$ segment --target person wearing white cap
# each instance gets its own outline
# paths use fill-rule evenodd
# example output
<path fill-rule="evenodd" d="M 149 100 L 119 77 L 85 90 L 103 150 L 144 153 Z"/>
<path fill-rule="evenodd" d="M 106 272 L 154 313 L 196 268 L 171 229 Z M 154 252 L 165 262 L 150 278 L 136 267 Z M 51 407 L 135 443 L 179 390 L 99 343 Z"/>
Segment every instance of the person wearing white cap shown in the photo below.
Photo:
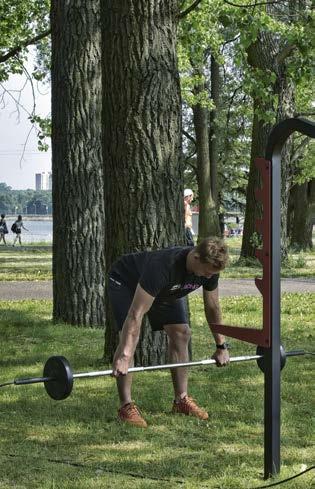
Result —
<path fill-rule="evenodd" d="M 184 192 L 184 200 L 185 222 L 185 228 L 186 244 L 189 246 L 194 246 L 194 242 L 193 238 L 194 232 L 192 226 L 192 213 L 190 205 L 193 199 L 193 191 L 190 189 L 185 189 Z"/>

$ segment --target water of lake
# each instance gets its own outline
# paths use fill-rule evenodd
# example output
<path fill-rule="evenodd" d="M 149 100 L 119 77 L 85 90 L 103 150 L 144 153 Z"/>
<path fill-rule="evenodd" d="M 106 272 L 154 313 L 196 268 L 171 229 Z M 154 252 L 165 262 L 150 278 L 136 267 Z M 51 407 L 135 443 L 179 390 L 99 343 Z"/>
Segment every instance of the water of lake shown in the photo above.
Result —
<path fill-rule="evenodd" d="M 53 237 L 52 220 L 28 220 L 23 218 L 23 224 L 28 231 L 22 230 L 22 243 L 39 242 L 46 242 L 51 245 Z M 11 232 L 11 227 L 14 221 L 11 219 L 6 220 L 9 232 L 6 236 L 7 244 L 14 240 L 15 234 Z"/>

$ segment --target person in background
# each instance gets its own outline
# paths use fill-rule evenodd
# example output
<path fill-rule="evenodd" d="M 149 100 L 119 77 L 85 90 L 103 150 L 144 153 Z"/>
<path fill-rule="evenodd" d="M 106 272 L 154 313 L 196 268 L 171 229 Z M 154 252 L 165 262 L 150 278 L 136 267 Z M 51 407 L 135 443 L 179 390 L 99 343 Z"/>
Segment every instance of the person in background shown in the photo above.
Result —
<path fill-rule="evenodd" d="M 193 191 L 190 189 L 185 189 L 184 192 L 184 201 L 185 223 L 185 230 L 186 242 L 187 246 L 194 246 L 194 241 L 193 237 L 194 233 L 192 226 L 192 214 L 191 207 L 190 205 L 193 199 Z"/>
<path fill-rule="evenodd" d="M 1 214 L 0 225 L 0 244 L 3 239 L 4 245 L 6 245 L 5 234 L 9 234 L 8 233 L 7 225 L 5 219 L 5 214 Z"/>
<path fill-rule="evenodd" d="M 24 227 L 21 214 L 20 216 L 19 214 L 17 220 L 13 223 L 11 228 L 12 232 L 16 234 L 15 238 L 14 239 L 13 245 L 14 247 L 17 240 L 18 240 L 20 245 L 22 245 L 21 238 L 21 230 L 22 228 L 27 231 L 28 231 L 28 229 Z"/>

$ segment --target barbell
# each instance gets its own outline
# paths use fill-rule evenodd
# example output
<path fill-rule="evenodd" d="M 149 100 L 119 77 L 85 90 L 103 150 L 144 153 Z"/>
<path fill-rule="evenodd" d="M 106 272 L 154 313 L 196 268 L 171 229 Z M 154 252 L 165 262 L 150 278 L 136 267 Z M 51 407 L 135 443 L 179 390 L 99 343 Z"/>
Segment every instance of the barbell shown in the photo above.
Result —
<path fill-rule="evenodd" d="M 62 356 L 51 356 L 45 363 L 42 377 L 26 378 L 18 378 L 0 385 L 2 387 L 9 385 L 25 385 L 39 383 L 44 383 L 45 390 L 52 399 L 57 400 L 61 400 L 65 399 L 71 394 L 74 380 L 77 379 L 110 376 L 112 373 L 112 369 L 108 370 L 77 373 L 73 373 L 72 369 L 67 359 Z M 128 370 L 128 373 L 133 373 L 174 368 L 215 365 L 216 361 L 213 359 L 202 360 L 189 362 L 141 367 L 133 367 Z M 264 372 L 264 347 L 257 347 L 256 355 L 231 357 L 229 361 L 232 363 L 244 362 L 256 360 L 260 369 Z M 286 362 L 286 358 L 290 356 L 295 356 L 308 354 L 308 352 L 301 350 L 294 350 L 287 352 L 281 345 L 280 350 L 280 365 L 281 371 Z"/>

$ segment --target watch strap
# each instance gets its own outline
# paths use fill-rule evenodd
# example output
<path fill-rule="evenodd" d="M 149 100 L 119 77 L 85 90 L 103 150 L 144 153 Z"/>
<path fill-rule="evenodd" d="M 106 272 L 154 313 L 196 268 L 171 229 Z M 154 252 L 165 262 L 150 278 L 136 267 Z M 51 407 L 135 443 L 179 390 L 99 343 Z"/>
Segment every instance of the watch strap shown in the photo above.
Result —
<path fill-rule="evenodd" d="M 221 350 L 225 350 L 229 349 L 229 344 L 225 342 L 222 344 L 216 344 L 216 348 Z"/>

